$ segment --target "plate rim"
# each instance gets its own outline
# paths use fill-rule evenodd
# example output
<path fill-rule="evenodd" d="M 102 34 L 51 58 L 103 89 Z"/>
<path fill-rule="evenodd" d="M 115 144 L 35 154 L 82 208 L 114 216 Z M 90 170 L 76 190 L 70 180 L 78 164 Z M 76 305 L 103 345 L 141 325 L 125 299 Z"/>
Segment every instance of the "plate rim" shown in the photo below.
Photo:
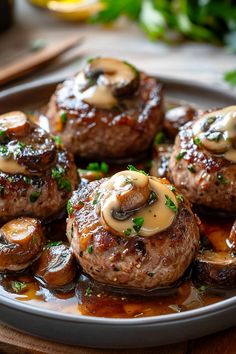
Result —
<path fill-rule="evenodd" d="M 119 326 L 129 326 L 134 325 L 138 326 L 149 325 L 165 324 L 180 321 L 187 321 L 191 319 L 213 315 L 224 311 L 236 305 L 236 295 L 213 304 L 207 305 L 199 308 L 178 313 L 151 316 L 135 318 L 111 318 L 91 316 L 59 312 L 45 308 L 34 306 L 0 294 L 0 305 L 16 310 L 45 318 L 49 318 L 76 323 L 84 323 L 92 325 L 96 324 L 110 326 L 108 325 Z M 191 81 L 150 74 L 154 77 L 160 79 L 161 83 L 169 85 L 178 85 L 195 90 L 200 90 L 229 99 L 236 100 L 235 94 L 221 88 L 210 85 Z M 0 91 L 0 100 L 5 99 L 12 95 L 20 93 L 26 92 L 32 89 L 38 89 L 43 86 L 49 86 L 56 85 L 64 80 L 64 77 L 56 78 L 43 78 L 17 85 L 7 89 Z"/>

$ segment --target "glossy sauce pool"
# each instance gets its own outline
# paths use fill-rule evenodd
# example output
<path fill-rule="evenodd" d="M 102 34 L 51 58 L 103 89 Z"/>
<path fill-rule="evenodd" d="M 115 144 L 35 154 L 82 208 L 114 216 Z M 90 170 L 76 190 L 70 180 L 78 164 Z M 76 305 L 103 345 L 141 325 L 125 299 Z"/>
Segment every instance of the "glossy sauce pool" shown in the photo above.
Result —
<path fill-rule="evenodd" d="M 78 271 L 78 275 L 73 289 L 63 292 L 57 292 L 49 290 L 39 284 L 30 271 L 16 274 L 0 274 L 0 294 L 35 306 L 66 313 L 101 317 L 124 318 L 131 318 L 158 315 L 185 311 L 208 305 L 236 295 L 236 289 L 229 290 L 210 288 L 200 284 L 195 284 L 191 277 L 191 270 L 189 270 L 185 278 L 179 286 L 166 293 L 157 293 L 154 295 L 143 296 L 109 291 L 106 286 L 100 286 L 82 274 Z M 202 220 L 202 230 L 215 249 L 222 250 L 225 246 L 225 241 L 229 233 L 232 223 L 232 221 L 222 219 L 214 220 L 215 218 L 204 217 Z M 61 220 L 53 223 L 46 231 L 48 238 L 52 240 L 65 239 L 65 221 Z M 22 290 L 18 284 L 25 284 Z"/>

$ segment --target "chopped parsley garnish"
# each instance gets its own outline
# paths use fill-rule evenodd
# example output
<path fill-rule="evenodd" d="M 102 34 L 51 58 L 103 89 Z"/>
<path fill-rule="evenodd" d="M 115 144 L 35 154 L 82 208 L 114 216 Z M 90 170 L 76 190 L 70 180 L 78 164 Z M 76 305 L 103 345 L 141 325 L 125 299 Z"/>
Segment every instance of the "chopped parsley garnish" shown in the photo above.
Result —
<path fill-rule="evenodd" d="M 175 212 L 177 211 L 177 208 L 175 204 L 172 200 L 168 195 L 165 195 L 165 205 L 169 208 Z"/>
<path fill-rule="evenodd" d="M 145 175 L 149 175 L 143 170 L 140 170 L 136 168 L 136 167 L 132 165 L 128 165 L 127 168 L 128 170 L 137 172 L 141 173 Z"/>
<path fill-rule="evenodd" d="M 133 229 L 129 228 L 123 231 L 123 232 L 125 236 L 130 236 L 132 232 L 132 230 Z"/>
<path fill-rule="evenodd" d="M 5 132 L 4 131 L 0 129 L 0 137 L 1 137 L 5 136 Z"/>
<path fill-rule="evenodd" d="M 165 139 L 165 136 L 163 132 L 161 131 L 157 133 L 154 139 L 154 144 L 158 145 L 163 143 Z"/>
<path fill-rule="evenodd" d="M 198 147 L 202 146 L 202 143 L 200 138 L 198 137 L 196 137 L 192 140 L 194 140 L 195 145 L 200 146 Z"/>
<path fill-rule="evenodd" d="M 34 203 L 35 202 L 36 202 L 39 197 L 41 193 L 42 192 L 36 191 L 35 191 L 31 193 L 30 198 L 30 202 Z"/>
<path fill-rule="evenodd" d="M 68 119 L 67 114 L 66 112 L 62 112 L 60 116 L 60 119 L 63 124 L 65 124 L 67 121 L 67 117 Z"/>
<path fill-rule="evenodd" d="M 68 215 L 71 215 L 73 212 L 73 208 L 72 204 L 70 200 L 68 200 L 67 205 L 67 209 Z"/>
<path fill-rule="evenodd" d="M 98 203 L 101 193 L 99 192 L 97 193 L 96 194 L 93 200 L 92 204 L 95 205 Z"/>
<path fill-rule="evenodd" d="M 176 191 L 176 187 L 172 185 L 169 186 L 169 187 L 171 191 Z"/>
<path fill-rule="evenodd" d="M 176 196 L 176 198 L 179 202 L 183 202 L 184 200 L 184 199 L 183 195 L 180 195 L 180 194 Z"/>
<path fill-rule="evenodd" d="M 90 162 L 86 168 L 86 170 L 91 171 L 102 172 L 103 174 L 107 174 L 109 170 L 109 167 L 107 163 L 105 162 L 101 162 L 100 164 L 97 162 L 91 162 L 91 164 Z"/>
<path fill-rule="evenodd" d="M 24 176 L 23 179 L 26 184 L 31 184 L 32 180 L 27 176 Z"/>
<path fill-rule="evenodd" d="M 62 144 L 62 138 L 59 136 L 54 136 L 53 138 L 55 142 L 55 143 L 59 148 Z"/>
<path fill-rule="evenodd" d="M 181 151 L 180 151 L 176 157 L 176 160 L 179 161 L 183 158 L 186 153 L 186 152 L 187 151 L 183 150 Z"/>
<path fill-rule="evenodd" d="M 87 252 L 90 254 L 94 253 L 93 252 L 93 245 L 91 245 L 87 248 Z"/>
<path fill-rule="evenodd" d="M 229 181 L 225 178 L 223 174 L 218 174 L 217 177 L 217 182 L 218 180 L 219 184 L 223 184 L 224 185 L 229 183 Z"/>
<path fill-rule="evenodd" d="M 207 287 L 203 285 L 197 288 L 197 292 L 200 294 L 204 294 L 206 292 L 207 288 Z"/>
<path fill-rule="evenodd" d="M 48 241 L 45 247 L 45 248 L 49 248 L 61 245 L 62 243 L 62 241 L 49 241 L 49 243 Z"/>
<path fill-rule="evenodd" d="M 64 189 L 68 191 L 69 193 L 72 189 L 71 184 L 69 180 L 65 177 L 65 170 L 62 166 L 58 165 L 52 169 L 52 175 L 51 173 L 52 178 L 56 180 L 59 190 Z"/>
<path fill-rule="evenodd" d="M 140 230 L 143 225 L 144 221 L 144 218 L 142 217 L 137 217 L 132 219 L 134 226 L 133 224 L 133 228 L 137 234 L 138 234 Z"/>
<path fill-rule="evenodd" d="M 17 281 L 12 281 L 11 284 L 11 286 L 14 292 L 19 293 L 27 287 L 27 286 L 25 282 Z"/>
<path fill-rule="evenodd" d="M 3 145 L 0 145 L 0 154 L 6 156 L 8 154 L 8 150 L 7 146 Z"/>
<path fill-rule="evenodd" d="M 93 292 L 93 290 L 89 287 L 86 289 L 85 296 L 91 296 Z"/>
<path fill-rule="evenodd" d="M 193 173 L 197 172 L 195 170 L 195 166 L 194 168 L 193 164 L 189 164 L 188 166 L 188 170 L 192 173 Z"/>

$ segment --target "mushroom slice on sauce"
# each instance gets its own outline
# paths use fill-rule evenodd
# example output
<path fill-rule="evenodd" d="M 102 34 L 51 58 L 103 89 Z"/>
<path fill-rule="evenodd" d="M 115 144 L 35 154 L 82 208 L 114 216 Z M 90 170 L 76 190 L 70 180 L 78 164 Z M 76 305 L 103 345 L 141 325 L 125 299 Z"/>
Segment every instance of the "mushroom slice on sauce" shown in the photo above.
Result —
<path fill-rule="evenodd" d="M 95 58 L 89 63 L 85 69 L 85 76 L 89 79 L 96 81 L 98 85 L 108 87 L 115 96 L 123 96 L 133 94 L 137 89 L 139 85 L 139 72 L 130 64 L 126 62 L 117 59 L 111 58 Z"/>
<path fill-rule="evenodd" d="M 44 241 L 44 237 L 43 232 L 40 221 L 36 219 L 27 217 L 21 217 L 16 219 L 12 220 L 4 225 L 0 230 L 0 271 L 18 271 L 22 270 L 26 268 L 34 261 L 38 258 L 43 248 Z"/>
<path fill-rule="evenodd" d="M 39 280 L 40 282 L 49 287 L 54 288 L 60 287 L 66 285 L 70 283 L 74 280 L 76 273 L 76 269 L 74 257 L 68 245 L 63 244 L 53 245 L 53 242 L 52 245 L 48 244 L 44 249 L 40 257 L 34 267 L 34 271 L 35 275 Z"/>
<path fill-rule="evenodd" d="M 194 273 L 196 277 L 199 281 L 210 285 L 223 287 L 226 286 L 236 286 L 236 257 L 232 256 L 229 252 L 216 252 L 208 250 L 198 254 L 194 262 Z"/>

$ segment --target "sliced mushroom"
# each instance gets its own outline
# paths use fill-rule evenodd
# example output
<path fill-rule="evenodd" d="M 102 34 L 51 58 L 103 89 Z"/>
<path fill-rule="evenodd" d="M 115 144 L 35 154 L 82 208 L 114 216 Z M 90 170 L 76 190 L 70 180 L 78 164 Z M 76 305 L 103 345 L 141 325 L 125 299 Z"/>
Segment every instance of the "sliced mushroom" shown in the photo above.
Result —
<path fill-rule="evenodd" d="M 133 236 L 137 235 L 149 237 L 164 230 L 172 224 L 178 209 L 178 203 L 175 195 L 168 187 L 168 183 L 137 171 L 123 171 L 116 174 L 107 181 L 103 183 L 100 187 L 99 193 L 101 196 L 98 209 L 98 213 L 100 213 L 103 226 L 114 234 L 122 236 Z"/>
<path fill-rule="evenodd" d="M 141 180 L 137 181 L 137 172 L 130 171 L 127 175 L 121 173 L 120 176 L 116 175 L 120 179 L 115 182 L 115 188 L 117 188 L 117 192 L 116 196 L 118 201 L 120 204 L 120 211 L 124 213 L 136 210 L 145 205 L 148 201 L 151 191 L 150 189 L 148 176 L 142 174 L 140 179 Z"/>
<path fill-rule="evenodd" d="M 30 125 L 27 119 L 27 116 L 22 112 L 18 111 L 15 111 L 0 115 L 0 130 L 2 130 L 6 135 L 18 137 L 22 137 L 26 136 L 29 130 Z"/>
<path fill-rule="evenodd" d="M 197 279 L 201 282 L 212 285 L 221 287 L 228 286 L 236 286 L 236 258 L 229 253 L 225 252 L 217 252 L 206 250 L 208 251 L 204 251 L 197 256 L 194 263 L 194 273 Z"/>
<path fill-rule="evenodd" d="M 52 137 L 46 132 L 40 128 L 34 127 L 31 133 L 26 138 L 22 140 L 24 147 L 18 151 L 16 158 L 19 163 L 27 168 L 33 172 L 36 171 L 42 171 L 49 168 L 49 164 L 53 164 L 56 154 L 56 146 L 54 141 Z"/>
<path fill-rule="evenodd" d="M 31 263 L 37 259 L 41 252 L 43 248 L 44 241 L 44 237 L 42 229 L 41 224 L 38 220 L 32 218 L 26 217 L 20 217 L 22 218 L 15 219 L 5 224 L 0 230 L 0 271 L 17 271 L 22 270 L 28 267 Z"/>
<path fill-rule="evenodd" d="M 85 75 L 88 79 L 96 81 L 98 85 L 108 87 L 114 96 L 121 96 L 133 94 L 137 89 L 139 85 L 139 73 L 135 67 L 128 63 L 117 59 L 111 58 L 96 58 L 91 60 L 85 69 Z"/>
<path fill-rule="evenodd" d="M 74 257 L 69 247 L 65 244 L 61 244 L 55 245 L 52 242 L 52 245 L 48 244 L 43 251 L 40 257 L 35 265 L 34 270 L 35 275 L 43 285 L 45 285 L 51 288 L 57 288 L 69 284 L 74 280 L 76 273 L 76 269 Z"/>

